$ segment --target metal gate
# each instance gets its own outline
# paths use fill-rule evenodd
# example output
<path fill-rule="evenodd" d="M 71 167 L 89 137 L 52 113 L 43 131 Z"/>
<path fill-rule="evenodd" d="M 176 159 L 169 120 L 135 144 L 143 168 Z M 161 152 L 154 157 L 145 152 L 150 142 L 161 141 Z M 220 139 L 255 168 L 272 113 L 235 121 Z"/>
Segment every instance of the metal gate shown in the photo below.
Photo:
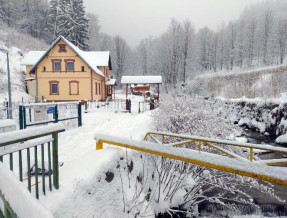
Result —
<path fill-rule="evenodd" d="M 25 129 L 30 126 L 41 125 L 51 123 L 57 123 L 63 121 L 74 120 L 78 120 L 77 125 L 82 127 L 82 113 L 81 102 L 63 102 L 59 103 L 37 103 L 21 105 L 19 107 L 19 129 Z"/>

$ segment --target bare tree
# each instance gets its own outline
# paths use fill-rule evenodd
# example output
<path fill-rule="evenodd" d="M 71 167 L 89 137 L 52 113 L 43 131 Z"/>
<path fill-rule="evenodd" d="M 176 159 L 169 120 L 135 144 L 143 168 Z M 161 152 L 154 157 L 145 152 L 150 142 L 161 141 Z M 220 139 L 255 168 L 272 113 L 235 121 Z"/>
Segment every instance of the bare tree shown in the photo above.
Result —
<path fill-rule="evenodd" d="M 183 47 L 183 68 L 182 73 L 183 71 L 182 80 L 185 85 L 186 81 L 186 70 L 187 62 L 189 51 L 191 40 L 194 34 L 194 29 L 190 21 L 191 20 L 187 20 L 183 22 L 183 35 L 184 40 Z"/>
<path fill-rule="evenodd" d="M 115 46 L 116 60 L 116 78 L 118 81 L 123 74 L 125 69 L 125 68 L 127 60 L 127 57 L 130 50 L 127 43 L 124 39 L 117 35 L 117 36 L 114 37 Z"/>
<path fill-rule="evenodd" d="M 229 58 L 230 70 L 233 70 L 235 55 L 235 48 L 236 32 L 236 28 L 234 23 L 232 22 L 230 22 L 228 27 L 229 31 L 230 48 L 229 52 L 230 54 Z"/>
<path fill-rule="evenodd" d="M 250 22 L 247 27 L 247 64 L 249 67 L 252 66 L 253 62 L 254 51 L 255 37 L 256 22 L 254 16 L 253 16 Z"/>
<path fill-rule="evenodd" d="M 100 28 L 99 19 L 97 15 L 91 13 L 87 13 L 87 17 L 89 21 L 89 31 L 88 29 L 89 35 L 89 42 L 90 50 L 100 50 L 100 39 L 99 41 L 100 35 Z"/>
<path fill-rule="evenodd" d="M 268 64 L 267 56 L 268 50 L 268 41 L 270 36 L 270 32 L 273 24 L 273 14 L 271 10 L 266 10 L 264 14 L 264 18 L 263 35 L 263 45 L 262 43 L 263 49 L 263 62 L 265 65 Z"/>
<path fill-rule="evenodd" d="M 286 49 L 287 31 L 287 20 L 283 20 L 279 19 L 278 28 L 278 40 L 279 56 L 279 63 L 282 64 L 286 53 Z"/>

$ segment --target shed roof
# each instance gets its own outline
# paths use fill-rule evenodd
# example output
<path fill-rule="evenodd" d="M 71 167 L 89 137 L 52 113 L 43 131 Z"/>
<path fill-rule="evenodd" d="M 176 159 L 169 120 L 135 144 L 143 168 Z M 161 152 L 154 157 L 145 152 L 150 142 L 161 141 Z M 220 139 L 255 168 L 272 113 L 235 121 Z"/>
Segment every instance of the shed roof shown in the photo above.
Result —
<path fill-rule="evenodd" d="M 122 84 L 162 84 L 162 76 L 122 76 L 121 81 Z"/>
<path fill-rule="evenodd" d="M 102 76 L 104 76 L 104 74 L 97 68 L 100 66 L 108 66 L 110 70 L 112 69 L 110 59 L 110 52 L 108 51 L 98 51 L 100 52 L 92 51 L 84 51 L 80 49 L 64 37 L 63 36 L 59 36 L 46 51 L 30 51 L 23 60 L 21 64 L 24 65 L 33 65 L 33 66 L 30 71 L 31 72 L 33 71 L 40 62 L 49 52 L 56 44 L 59 40 L 63 40 L 84 62 L 93 70 L 93 71 Z"/>
<path fill-rule="evenodd" d="M 106 81 L 106 85 L 115 85 L 116 81 L 116 79 L 108 79 L 110 80 Z"/>
<path fill-rule="evenodd" d="M 24 56 L 26 57 L 22 60 L 21 65 L 34 65 L 45 53 L 45 51 L 30 51 Z"/>

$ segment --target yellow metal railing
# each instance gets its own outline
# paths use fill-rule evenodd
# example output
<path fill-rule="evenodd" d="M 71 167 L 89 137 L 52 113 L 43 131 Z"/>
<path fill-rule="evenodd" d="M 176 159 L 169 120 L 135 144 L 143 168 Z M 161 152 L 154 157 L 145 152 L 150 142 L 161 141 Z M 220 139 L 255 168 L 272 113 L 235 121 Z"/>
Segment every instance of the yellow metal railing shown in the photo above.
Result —
<path fill-rule="evenodd" d="M 232 173 L 257 179 L 287 186 L 287 168 L 283 167 L 273 167 L 267 165 L 282 164 L 287 163 L 287 159 L 254 161 L 253 158 L 253 149 L 257 149 L 269 151 L 282 152 L 287 153 L 287 149 L 281 148 L 275 148 L 271 146 L 263 145 L 255 145 L 244 143 L 240 143 L 229 141 L 212 139 L 174 134 L 155 132 L 148 132 L 144 138 L 145 141 L 141 141 L 131 140 L 105 135 L 97 134 L 94 137 L 96 141 L 96 149 L 98 150 L 103 149 L 103 144 L 107 144 L 114 145 L 139 151 L 160 156 L 174 159 L 210 168 Z M 220 144 L 228 146 L 234 146 L 248 148 L 251 152 L 249 160 L 234 153 L 218 146 Z M 220 155 L 209 152 L 209 153 L 202 150 L 203 144 L 220 152 L 225 155 Z M 179 147 L 186 144 L 194 143 L 198 142 L 198 150 L 190 149 Z M 182 141 L 171 143 L 166 143 L 171 138 L 181 139 Z M 150 138 L 153 142 L 146 141 Z"/>
<path fill-rule="evenodd" d="M 185 135 L 168 133 L 156 132 L 148 132 L 143 139 L 146 140 L 151 139 L 153 142 L 160 143 L 157 137 L 161 139 L 161 144 L 169 145 L 175 147 L 181 146 L 194 143 L 198 143 L 198 151 L 202 151 L 203 144 L 226 155 L 233 158 L 245 158 L 223 148 L 218 146 L 219 145 L 230 147 L 238 147 L 245 148 L 249 150 L 249 160 L 254 161 L 253 155 L 254 149 L 258 149 L 261 152 L 272 152 L 287 153 L 287 148 L 276 147 L 268 145 L 255 144 L 245 143 L 241 143 L 232 141 L 215 139 L 201 137 L 193 136 L 189 136 Z M 259 160 L 255 162 L 260 162 L 264 163 L 268 165 L 283 165 L 287 164 L 287 158 L 283 158 L 281 159 Z M 174 143 L 165 143 L 166 139 L 172 139 L 181 140 Z"/>

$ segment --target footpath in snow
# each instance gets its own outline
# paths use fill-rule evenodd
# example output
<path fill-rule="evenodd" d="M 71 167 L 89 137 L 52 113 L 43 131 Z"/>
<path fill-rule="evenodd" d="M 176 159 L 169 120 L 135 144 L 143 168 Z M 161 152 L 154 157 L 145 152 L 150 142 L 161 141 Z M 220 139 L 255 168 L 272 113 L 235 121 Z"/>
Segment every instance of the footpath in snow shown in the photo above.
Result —
<path fill-rule="evenodd" d="M 122 209 L 122 200 L 118 199 L 121 195 L 118 194 L 120 185 L 110 185 L 106 181 L 99 183 L 100 178 L 105 176 L 105 172 L 115 165 L 118 160 L 125 155 L 126 150 L 121 148 L 106 145 L 104 150 L 95 150 L 94 134 L 99 133 L 131 139 L 142 140 L 146 132 L 150 130 L 151 112 L 146 112 L 142 114 L 132 113 L 120 113 L 100 111 L 83 113 L 83 126 L 79 128 L 73 129 L 60 134 L 59 139 L 59 160 L 65 164 L 60 169 L 60 189 L 52 192 L 48 192 L 47 196 L 41 196 L 40 201 L 45 206 L 57 217 L 70 217 L 74 216 L 83 217 L 88 217 L 92 215 L 99 217 L 115 217 L 124 216 Z"/>

